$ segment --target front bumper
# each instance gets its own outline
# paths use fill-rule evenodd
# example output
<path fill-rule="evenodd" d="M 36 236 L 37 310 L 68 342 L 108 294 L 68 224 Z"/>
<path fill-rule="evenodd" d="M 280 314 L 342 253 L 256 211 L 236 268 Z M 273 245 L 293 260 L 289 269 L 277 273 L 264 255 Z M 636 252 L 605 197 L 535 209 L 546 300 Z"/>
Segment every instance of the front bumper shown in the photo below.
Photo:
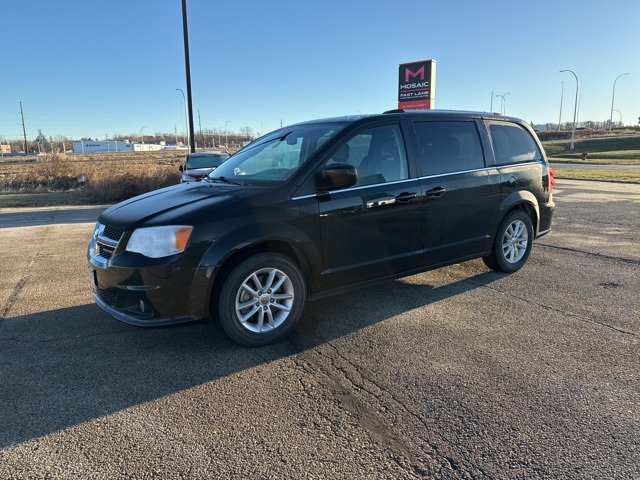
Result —
<path fill-rule="evenodd" d="M 115 318 L 125 323 L 136 326 L 154 326 L 169 325 L 192 322 L 199 320 L 199 317 L 189 316 L 162 318 L 152 316 L 144 318 L 139 318 L 145 314 L 134 307 L 134 309 L 122 310 L 112 307 L 104 300 L 99 291 L 94 290 L 92 296 L 97 305 Z"/>
<path fill-rule="evenodd" d="M 94 300 L 100 307 L 119 320 L 137 326 L 153 326 L 175 324 L 195 321 L 208 315 L 208 307 L 199 299 L 193 299 L 193 287 L 204 282 L 193 282 L 198 269 L 192 260 L 180 254 L 160 259 L 150 259 L 139 254 L 124 251 L 116 240 L 110 245 L 99 235 L 94 234 L 89 246 L 88 259 L 88 274 Z M 111 251 L 105 247 L 112 247 Z M 124 233 L 123 238 L 128 234 Z M 203 288 L 199 287 L 198 292 Z"/>

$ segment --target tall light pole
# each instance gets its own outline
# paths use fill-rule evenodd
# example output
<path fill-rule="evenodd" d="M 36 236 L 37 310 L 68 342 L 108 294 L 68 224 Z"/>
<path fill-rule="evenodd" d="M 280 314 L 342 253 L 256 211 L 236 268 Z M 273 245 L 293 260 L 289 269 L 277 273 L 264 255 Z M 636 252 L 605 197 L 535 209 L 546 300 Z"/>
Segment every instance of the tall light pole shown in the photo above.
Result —
<path fill-rule="evenodd" d="M 506 113 L 506 98 L 505 100 L 506 95 L 508 95 L 511 93 L 506 93 L 502 95 L 496 94 L 496 97 L 501 97 L 501 115 L 505 115 Z"/>
<path fill-rule="evenodd" d="M 576 119 L 576 122 L 579 123 L 579 116 L 580 106 L 581 102 L 582 94 L 579 96 L 578 103 Z"/>
<path fill-rule="evenodd" d="M 561 129 L 561 121 L 563 102 L 563 97 L 564 83 L 565 82 L 561 81 L 561 93 L 560 110 L 558 127 L 558 131 L 562 130 Z"/>
<path fill-rule="evenodd" d="M 612 102 L 610 119 L 609 130 L 611 133 L 612 125 L 612 120 L 614 104 L 615 92 L 616 83 L 620 77 L 627 75 L 630 75 L 630 73 L 626 73 L 618 76 L 615 80 L 613 86 Z"/>
<path fill-rule="evenodd" d="M 141 143 L 143 146 L 144 144 L 144 139 L 143 132 L 144 128 L 148 127 L 147 126 L 143 126 L 140 131 Z M 141 149 L 144 150 L 144 148 Z"/>
<path fill-rule="evenodd" d="M 622 126 L 622 116 L 621 111 L 617 110 L 613 110 L 613 111 L 618 113 L 620 117 L 620 121 L 619 119 L 620 126 Z"/>
<path fill-rule="evenodd" d="M 228 148 L 228 133 L 226 129 L 227 125 L 232 121 L 229 121 L 225 122 L 224 131 L 225 129 L 225 148 Z"/>
<path fill-rule="evenodd" d="M 570 149 L 573 150 L 574 148 L 574 141 L 576 126 L 577 111 L 578 97 L 579 84 L 577 75 L 571 70 L 565 69 L 567 70 L 561 70 L 560 73 L 569 72 L 573 74 L 576 80 L 576 92 L 574 108 L 574 116 L 572 133 L 571 140 Z"/>
<path fill-rule="evenodd" d="M 490 113 L 493 113 L 493 103 L 494 93 L 492 90 L 491 95 L 491 102 Z"/>
<path fill-rule="evenodd" d="M 185 113 L 186 131 L 185 131 L 187 138 L 186 137 L 187 143 L 188 144 L 190 144 L 189 140 L 188 119 L 187 106 L 184 91 L 180 88 L 175 89 L 179 91 L 182 93 L 183 99 L 183 103 L 185 107 Z"/>

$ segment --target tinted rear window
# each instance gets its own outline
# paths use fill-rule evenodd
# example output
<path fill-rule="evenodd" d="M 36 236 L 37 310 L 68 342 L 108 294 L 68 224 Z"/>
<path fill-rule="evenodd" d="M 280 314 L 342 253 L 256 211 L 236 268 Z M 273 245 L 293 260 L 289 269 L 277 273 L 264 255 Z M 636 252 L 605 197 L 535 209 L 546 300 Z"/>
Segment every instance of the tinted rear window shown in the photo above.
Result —
<path fill-rule="evenodd" d="M 452 121 L 448 122 L 418 122 L 414 123 L 418 144 L 419 160 L 421 164 L 422 175 L 432 175 L 474 170 L 484 168 L 484 157 L 476 125 L 473 121 Z"/>
<path fill-rule="evenodd" d="M 496 164 L 504 164 L 534 161 L 540 160 L 542 156 L 535 142 L 530 133 L 519 125 L 511 123 L 490 123 L 489 128 L 496 160 Z"/>

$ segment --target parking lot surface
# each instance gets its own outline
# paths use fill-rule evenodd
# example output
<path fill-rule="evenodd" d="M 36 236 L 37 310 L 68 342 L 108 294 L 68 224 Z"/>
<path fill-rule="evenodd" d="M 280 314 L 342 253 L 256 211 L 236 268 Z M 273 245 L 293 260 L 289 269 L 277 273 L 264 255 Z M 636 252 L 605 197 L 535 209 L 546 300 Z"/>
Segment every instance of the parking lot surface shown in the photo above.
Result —
<path fill-rule="evenodd" d="M 100 208 L 34 209 L 0 209 L 0 478 L 567 478 L 640 478 L 640 244 L 640 186 L 561 180 L 556 187 L 557 212 L 553 232 L 536 242 L 527 266 L 511 276 L 489 271 L 479 259 L 308 304 L 302 322 L 293 335 L 278 344 L 258 349 L 241 348 L 229 341 L 217 324 L 143 330 L 118 322 L 92 303 L 86 272 L 86 246 Z"/>

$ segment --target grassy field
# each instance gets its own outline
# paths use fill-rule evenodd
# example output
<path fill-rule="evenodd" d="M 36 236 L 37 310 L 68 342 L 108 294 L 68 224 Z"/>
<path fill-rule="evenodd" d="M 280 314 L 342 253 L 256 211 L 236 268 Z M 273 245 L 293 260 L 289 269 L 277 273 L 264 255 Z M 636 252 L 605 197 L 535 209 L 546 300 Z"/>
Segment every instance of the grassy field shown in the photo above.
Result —
<path fill-rule="evenodd" d="M 549 161 L 574 164 L 623 165 L 640 165 L 640 135 L 635 136 L 615 137 L 608 137 L 597 139 L 587 139 L 574 142 L 574 149 L 570 150 L 570 142 L 542 142 Z M 563 168 L 553 167 L 557 178 L 562 179 L 592 180 L 631 183 L 640 183 L 640 172 L 636 171 L 606 170 L 608 169 L 589 170 L 574 168 Z M 586 159 L 582 160 L 582 152 L 588 153 Z"/>
<path fill-rule="evenodd" d="M 186 152 L 137 152 L 117 154 L 52 155 L 35 157 L 8 157 L 0 162 L 0 207 L 19 206 L 38 206 L 71 204 L 114 203 L 151 190 L 178 183 L 181 178 L 177 167 L 185 160 Z"/>
<path fill-rule="evenodd" d="M 0 160 L 0 207 L 96 204 L 111 204 L 154 189 L 178 183 L 180 178 L 178 167 L 185 159 L 187 152 L 161 152 L 62 155 L 31 157 L 6 157 Z M 580 164 L 585 163 L 612 165 L 640 165 L 640 135 L 594 139 L 576 140 L 574 150 L 569 150 L 569 142 L 548 141 L 543 143 L 547 155 L 551 161 Z M 555 168 L 556 178 L 640 183 L 640 172 L 613 170 L 586 170 L 566 168 Z M 582 152 L 587 152 L 587 160 L 581 160 Z"/>
<path fill-rule="evenodd" d="M 598 181 L 628 183 L 640 183 L 640 171 L 627 171 L 599 169 L 597 170 L 575 169 L 554 168 L 555 177 L 559 179 L 587 180 Z"/>
<path fill-rule="evenodd" d="M 574 143 L 574 149 L 570 150 L 570 142 L 559 143 L 555 142 L 542 142 L 547 155 L 551 161 L 603 164 L 640 164 L 640 135 L 635 136 L 623 137 L 610 137 L 599 139 L 595 139 L 579 140 Z M 585 161 L 582 161 L 582 153 L 587 152 L 587 157 Z"/>

